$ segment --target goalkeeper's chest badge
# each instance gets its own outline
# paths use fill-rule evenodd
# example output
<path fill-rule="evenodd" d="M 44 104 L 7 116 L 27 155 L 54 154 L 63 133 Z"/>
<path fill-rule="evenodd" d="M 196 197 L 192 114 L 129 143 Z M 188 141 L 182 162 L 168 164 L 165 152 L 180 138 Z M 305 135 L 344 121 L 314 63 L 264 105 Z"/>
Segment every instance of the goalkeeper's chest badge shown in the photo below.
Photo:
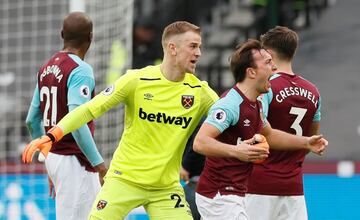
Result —
<path fill-rule="evenodd" d="M 97 210 L 101 210 L 105 208 L 107 204 L 107 201 L 103 200 L 99 200 L 99 202 L 97 204 Z"/>
<path fill-rule="evenodd" d="M 194 103 L 194 96 L 192 95 L 182 95 L 181 100 L 182 106 L 186 109 L 188 109 L 192 107 Z"/>

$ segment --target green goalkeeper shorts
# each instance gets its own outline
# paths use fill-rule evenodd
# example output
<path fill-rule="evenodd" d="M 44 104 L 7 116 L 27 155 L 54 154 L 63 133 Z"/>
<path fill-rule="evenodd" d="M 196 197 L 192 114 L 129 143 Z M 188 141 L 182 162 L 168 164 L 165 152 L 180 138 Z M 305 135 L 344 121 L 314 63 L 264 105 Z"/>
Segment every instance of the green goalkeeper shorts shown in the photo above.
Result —
<path fill-rule="evenodd" d="M 167 220 L 171 219 L 176 220 L 181 219 L 188 220 L 193 220 L 188 204 L 185 199 L 183 188 L 179 184 L 178 186 L 166 189 L 152 190 L 142 188 L 127 181 L 122 180 L 118 178 L 114 178 L 108 177 L 106 180 L 93 204 L 89 219 L 92 220 L 109 220 L 124 219 L 132 209 L 143 205 L 151 220 Z"/>

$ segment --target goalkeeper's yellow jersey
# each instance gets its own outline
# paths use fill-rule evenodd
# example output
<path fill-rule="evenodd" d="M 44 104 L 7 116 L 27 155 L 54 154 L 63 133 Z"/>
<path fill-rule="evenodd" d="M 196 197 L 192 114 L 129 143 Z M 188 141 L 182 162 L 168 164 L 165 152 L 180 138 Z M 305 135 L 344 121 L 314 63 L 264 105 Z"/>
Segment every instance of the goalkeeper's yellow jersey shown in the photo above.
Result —
<path fill-rule="evenodd" d="M 210 88 L 206 82 L 200 80 L 192 74 L 187 73 L 183 81 L 179 82 L 173 82 L 166 79 L 162 74 L 159 66 L 150 66 L 137 70 L 130 70 L 116 81 L 113 85 L 106 89 L 89 102 L 73 112 L 79 117 L 65 117 L 63 122 L 58 123 L 65 133 L 69 132 L 70 118 L 73 123 L 79 123 L 81 117 L 89 112 L 92 118 L 96 118 L 121 102 L 125 104 L 125 118 L 124 131 L 118 147 L 113 156 L 107 176 L 119 178 L 129 181 L 145 188 L 154 189 L 172 187 L 179 182 L 179 171 L 183 153 L 187 140 L 194 130 L 203 115 L 206 115 L 210 107 L 218 98 L 217 94 Z M 71 125 L 72 129 L 76 126 Z"/>

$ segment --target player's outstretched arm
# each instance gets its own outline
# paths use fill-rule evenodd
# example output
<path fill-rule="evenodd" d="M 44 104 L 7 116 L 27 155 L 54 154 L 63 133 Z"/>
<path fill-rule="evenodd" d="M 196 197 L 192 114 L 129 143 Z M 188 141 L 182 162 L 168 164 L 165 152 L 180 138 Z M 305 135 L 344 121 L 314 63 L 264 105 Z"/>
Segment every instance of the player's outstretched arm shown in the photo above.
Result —
<path fill-rule="evenodd" d="M 272 129 L 270 125 L 268 125 L 262 129 L 261 132 L 266 138 L 270 146 L 270 148 L 280 150 L 293 150 L 306 149 L 312 152 L 317 154 L 322 155 L 324 151 L 328 144 L 328 141 L 321 135 L 314 135 L 310 137 L 299 136 L 290 134 L 276 129 Z"/>

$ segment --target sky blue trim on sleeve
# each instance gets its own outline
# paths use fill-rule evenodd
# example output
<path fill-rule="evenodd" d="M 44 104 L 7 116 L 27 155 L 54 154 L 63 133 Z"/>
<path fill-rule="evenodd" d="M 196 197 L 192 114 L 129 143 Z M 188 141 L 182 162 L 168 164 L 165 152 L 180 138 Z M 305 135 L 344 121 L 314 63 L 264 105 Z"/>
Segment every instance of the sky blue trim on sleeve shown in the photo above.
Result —
<path fill-rule="evenodd" d="M 273 97 L 273 92 L 271 88 L 270 88 L 269 92 L 266 93 L 259 96 L 258 98 L 259 102 L 260 100 L 262 104 L 263 113 L 265 117 L 268 117 L 269 106 L 272 101 Z"/>
<path fill-rule="evenodd" d="M 238 92 L 233 89 L 231 89 L 226 96 L 218 100 L 210 109 L 207 117 L 205 121 L 205 122 L 210 124 L 217 128 L 221 133 L 229 127 L 236 124 L 238 121 L 240 116 L 239 107 L 239 106 L 243 101 L 242 97 L 238 94 Z"/>
<path fill-rule="evenodd" d="M 42 125 L 42 114 L 40 108 L 40 99 L 39 94 L 38 85 L 36 84 L 33 97 L 28 112 L 26 119 L 26 125 L 32 139 L 38 138 L 45 134 L 45 131 Z"/>
<path fill-rule="evenodd" d="M 68 102 L 67 104 L 70 111 L 83 104 L 87 102 L 91 99 L 91 95 L 95 88 L 95 83 L 93 71 L 92 67 L 77 56 L 73 54 L 68 54 L 78 65 L 70 74 L 67 84 L 68 90 Z M 71 133 L 79 147 L 90 162 L 92 166 L 98 165 L 104 161 L 99 152 L 90 131 L 89 127 L 86 124 Z"/>
<path fill-rule="evenodd" d="M 274 74 L 270 77 L 270 81 L 271 80 L 275 79 L 281 76 L 280 74 L 276 73 Z"/>
<path fill-rule="evenodd" d="M 94 166 L 98 165 L 103 162 L 105 162 L 104 161 L 99 152 L 90 131 L 86 123 L 85 125 L 84 125 L 78 129 L 72 132 L 72 134 L 75 140 L 79 147 L 87 158 L 93 167 Z M 69 106 L 69 111 L 71 111 L 77 107 L 78 106 L 72 105 Z"/>
<path fill-rule="evenodd" d="M 317 109 L 314 116 L 313 121 L 314 122 L 319 122 L 321 119 L 321 97 L 319 97 Z"/>
<path fill-rule="evenodd" d="M 91 66 L 85 62 L 75 55 L 71 54 L 69 56 L 76 62 L 80 65 L 74 69 L 70 74 L 67 84 L 68 90 L 68 105 L 80 105 L 85 103 L 91 99 L 91 95 L 95 88 L 95 83 L 93 71 Z"/>

